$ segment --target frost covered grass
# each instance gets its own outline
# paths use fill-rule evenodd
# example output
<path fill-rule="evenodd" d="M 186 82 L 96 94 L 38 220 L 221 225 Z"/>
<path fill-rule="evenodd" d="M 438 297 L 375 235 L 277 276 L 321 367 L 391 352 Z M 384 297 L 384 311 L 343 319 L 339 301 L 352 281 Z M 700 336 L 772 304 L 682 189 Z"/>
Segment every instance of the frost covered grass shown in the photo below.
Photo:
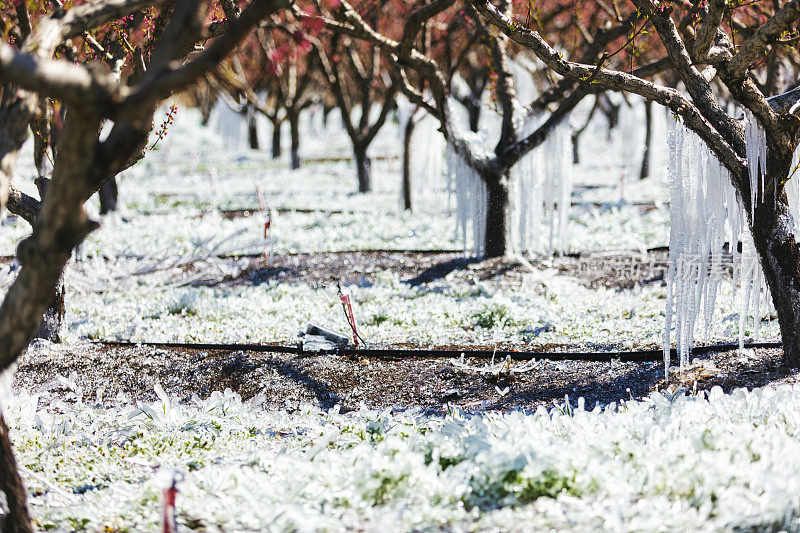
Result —
<path fill-rule="evenodd" d="M 113 261 L 119 257 L 188 256 L 205 243 L 220 243 L 239 252 L 262 252 L 264 214 L 229 219 L 220 215 L 219 209 L 257 208 L 256 185 L 269 208 L 320 208 L 320 212 L 273 212 L 270 234 L 276 238 L 275 253 L 378 249 L 458 249 L 453 201 L 442 176 L 428 192 L 415 196 L 416 212 L 407 214 L 398 207 L 399 173 L 397 151 L 392 124 L 382 132 L 373 155 L 385 156 L 375 162 L 375 193 L 356 195 L 353 164 L 345 162 L 312 163 L 295 172 L 261 152 L 224 150 L 215 131 L 200 126 L 195 112 L 182 109 L 169 137 L 140 164 L 127 171 L 120 182 L 122 212 L 102 217 L 102 228 L 90 235 L 78 254 L 81 276 L 104 290 L 86 292 L 69 272 L 65 337 L 162 341 L 240 342 L 291 341 L 308 321 L 323 322 L 334 328 L 345 328 L 333 287 L 319 288 L 304 284 L 268 283 L 215 288 L 165 286 L 159 276 L 139 276 L 122 282 L 104 283 L 115 274 Z M 409 287 L 387 271 L 374 283 L 348 287 L 357 305 L 357 314 L 369 342 L 437 344 L 506 342 L 623 348 L 642 344 L 659 345 L 664 321 L 664 289 L 658 282 L 631 290 L 589 289 L 573 278 L 542 270 L 528 274 L 519 290 L 494 290 L 479 281 L 472 283 L 448 279 L 421 287 Z M 640 250 L 668 243 L 669 212 L 664 206 L 644 212 L 635 206 L 618 203 L 618 191 L 609 187 L 589 190 L 588 199 L 612 202 L 601 207 L 588 204 L 570 209 L 569 250 Z M 584 162 L 573 171 L 576 183 L 613 186 L 621 168 L 612 146 L 599 157 L 590 148 L 605 143 L 605 129 L 584 137 Z M 738 333 L 738 310 L 730 283 L 723 281 L 714 322 L 707 335 L 701 324 L 698 341 L 733 340 Z M 306 157 L 348 156 L 349 148 L 339 141 L 323 142 L 315 135 L 305 135 Z M 0 253 L 10 254 L 29 231 L 26 222 L 6 220 L 0 232 Z M 628 200 L 645 199 L 665 188 L 665 180 L 658 176 L 628 185 Z M 33 173 L 29 152 L 21 156 L 22 174 Z M 762 336 L 776 336 L 777 323 L 762 328 Z M 30 181 L 19 179 L 16 184 L 34 194 Z"/>
<path fill-rule="evenodd" d="M 664 319 L 665 288 L 656 284 L 625 290 L 585 287 L 578 280 L 560 275 L 552 269 L 527 273 L 521 287 L 505 290 L 477 281 L 467 282 L 447 278 L 432 284 L 414 287 L 400 281 L 396 274 L 382 273 L 372 284 L 348 286 L 364 338 L 370 343 L 415 343 L 421 345 L 523 343 L 531 347 L 555 343 L 575 348 L 627 348 L 660 342 Z M 66 336 L 76 338 L 190 342 L 240 342 L 295 341 L 297 332 L 309 322 L 322 323 L 335 329 L 347 330 L 334 284 L 317 288 L 309 285 L 270 282 L 232 287 L 142 287 L 131 279 L 117 290 L 85 294 L 67 301 Z M 737 293 L 729 281 L 720 284 L 716 315 L 707 332 L 702 321 L 698 326 L 697 339 L 709 342 L 735 339 L 739 328 Z M 761 337 L 778 336 L 777 320 L 762 322 Z M 754 335 L 750 327 L 745 336 Z"/>
<path fill-rule="evenodd" d="M 454 409 L 445 417 L 429 417 L 418 412 L 322 411 L 304 405 L 293 411 L 265 411 L 256 400 L 245 403 L 231 391 L 181 406 L 159 389 L 160 402 L 133 404 L 123 397 L 112 400 L 87 395 L 73 387 L 65 399 L 50 398 L 47 408 L 37 408 L 38 397 L 22 395 L 6 400 L 5 412 L 31 494 L 32 511 L 40 528 L 63 530 L 153 530 L 158 524 L 160 491 L 176 472 L 178 483 L 178 520 L 182 527 L 207 531 L 416 530 L 432 529 L 525 531 L 551 529 L 622 531 L 728 531 L 799 530 L 800 506 L 800 387 L 785 386 L 724 394 L 718 388 L 696 396 L 654 393 L 645 399 L 585 410 L 582 401 L 532 413 L 515 412 L 472 415 Z"/>

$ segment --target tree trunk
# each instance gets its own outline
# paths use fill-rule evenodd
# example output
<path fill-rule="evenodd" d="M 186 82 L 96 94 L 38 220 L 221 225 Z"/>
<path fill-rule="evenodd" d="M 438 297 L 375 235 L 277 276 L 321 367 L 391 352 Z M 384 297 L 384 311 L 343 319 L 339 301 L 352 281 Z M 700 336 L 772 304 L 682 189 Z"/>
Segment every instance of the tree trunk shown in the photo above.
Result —
<path fill-rule="evenodd" d="M 326 104 L 323 104 L 322 113 L 322 120 L 323 128 L 327 128 L 329 115 L 334 108 L 334 106 Z"/>
<path fill-rule="evenodd" d="M 295 170 L 300 168 L 299 145 L 299 113 L 291 112 L 287 114 L 290 126 L 290 131 L 291 143 L 290 147 L 291 153 L 291 168 Z"/>
<path fill-rule="evenodd" d="M 281 154 L 281 130 L 282 122 L 278 121 L 272 121 L 273 128 L 272 135 L 272 158 L 276 159 L 280 158 Z"/>
<path fill-rule="evenodd" d="M 469 126 L 471 131 L 477 133 L 479 130 L 479 126 L 481 107 L 478 103 L 478 105 L 471 103 L 467 106 L 469 121 Z"/>
<path fill-rule="evenodd" d="M 777 312 L 783 346 L 783 366 L 790 369 L 800 368 L 800 248 L 796 240 L 793 219 L 789 211 L 785 191 L 775 203 L 770 192 L 765 191 L 766 198 L 756 206 L 755 215 L 756 224 L 752 228 L 753 241 L 758 254 L 765 279 L 770 291 L 773 303 Z M 768 154 L 768 183 L 782 181 L 789 175 L 791 163 L 791 153 L 783 157 L 772 155 L 770 150 Z M 747 183 L 748 175 L 739 178 L 743 183 Z M 739 191 L 748 193 L 745 202 L 749 205 L 749 191 Z"/>
<path fill-rule="evenodd" d="M 367 146 L 356 145 L 354 148 L 354 152 L 358 181 L 358 192 L 363 193 L 369 192 L 372 190 L 371 183 L 371 161 L 367 154 Z"/>
<path fill-rule="evenodd" d="M 254 110 L 252 106 L 248 105 L 247 111 L 248 121 L 248 140 L 250 149 L 259 151 L 260 147 L 257 129 L 256 115 Z"/>
<path fill-rule="evenodd" d="M 571 134 L 572 156 L 572 164 L 576 165 L 580 164 L 579 145 L 579 141 L 581 133 L 580 131 L 573 131 Z"/>
<path fill-rule="evenodd" d="M 118 189 L 116 181 L 116 178 L 111 178 L 102 186 L 98 194 L 100 201 L 100 214 L 108 214 L 109 212 L 116 211 L 118 206 Z"/>
<path fill-rule="evenodd" d="M 509 192 L 507 182 L 503 179 L 483 179 L 487 182 L 488 200 L 486 223 L 486 234 L 484 246 L 484 256 L 488 258 L 504 256 L 508 250 L 508 240 L 509 236 L 508 225 Z"/>
<path fill-rule="evenodd" d="M 33 531 L 26 501 L 27 496 L 25 487 L 19 475 L 9 435 L 9 431 L 4 419 L 0 413 L 0 491 L 5 495 L 5 503 L 2 507 L 4 512 L 0 517 L 0 531 L 7 533 L 28 533 Z"/>
<path fill-rule="evenodd" d="M 642 179 L 649 177 L 650 163 L 650 148 L 652 140 L 653 118 L 653 104 L 651 100 L 645 100 L 646 125 L 643 153 L 639 178 Z"/>
<path fill-rule="evenodd" d="M 34 338 L 44 339 L 54 343 L 59 343 L 61 341 L 59 332 L 65 315 L 65 287 L 62 279 L 60 280 L 54 291 L 52 300 L 42 317 L 42 321 Z"/>
<path fill-rule="evenodd" d="M 199 106 L 201 114 L 201 125 L 205 127 L 208 126 L 211 116 L 211 115 L 216 103 L 216 99 L 210 95 L 206 97 L 205 96 L 200 99 Z"/>
<path fill-rule="evenodd" d="M 412 211 L 412 195 L 411 164 L 411 156 L 410 151 L 412 138 L 415 127 L 415 121 L 410 116 L 404 130 L 403 153 L 402 186 L 403 205 L 405 210 Z"/>

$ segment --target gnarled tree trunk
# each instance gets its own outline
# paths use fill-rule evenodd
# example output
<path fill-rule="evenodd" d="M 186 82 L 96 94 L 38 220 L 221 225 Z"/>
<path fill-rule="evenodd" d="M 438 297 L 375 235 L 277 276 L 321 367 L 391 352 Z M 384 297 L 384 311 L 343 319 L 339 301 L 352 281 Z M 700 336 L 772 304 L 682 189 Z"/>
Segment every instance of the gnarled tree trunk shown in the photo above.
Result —
<path fill-rule="evenodd" d="M 65 314 L 65 288 L 63 280 L 60 280 L 53 293 L 52 300 L 42 317 L 42 321 L 34 338 L 44 339 L 56 343 L 61 342 L 60 331 Z"/>
<path fill-rule="evenodd" d="M 272 158 L 276 159 L 280 158 L 281 154 L 281 131 L 282 121 L 272 121 L 273 130 L 272 131 Z"/>
<path fill-rule="evenodd" d="M 484 255 L 488 258 L 504 256 L 510 249 L 508 240 L 510 235 L 508 228 L 509 193 L 508 182 L 505 177 L 486 176 L 482 177 L 486 183 L 488 200 L 486 222 L 486 231 L 484 247 Z"/>
<path fill-rule="evenodd" d="M 639 178 L 642 179 L 649 177 L 650 165 L 650 148 L 652 141 L 653 117 L 653 104 L 651 100 L 645 100 L 645 114 L 646 118 L 645 129 L 645 135 L 642 160 Z"/>
<path fill-rule="evenodd" d="M 98 194 L 100 201 L 100 214 L 107 214 L 113 211 L 116 211 L 118 207 L 118 188 L 115 178 L 111 178 L 102 186 Z"/>
<path fill-rule="evenodd" d="M 248 130 L 248 141 L 250 149 L 255 150 L 260 150 L 260 145 L 258 135 L 256 117 L 255 111 L 252 105 L 248 104 L 247 108 Z"/>
<path fill-rule="evenodd" d="M 469 127 L 471 131 L 476 133 L 479 131 L 479 127 L 481 107 L 480 104 L 469 103 L 467 107 L 469 123 Z"/>
<path fill-rule="evenodd" d="M 0 414 L 0 490 L 5 496 L 5 503 L 2 507 L 4 512 L 0 517 L 0 530 L 4 533 L 28 533 L 33 531 L 31 521 L 26 502 L 27 496 L 25 488 L 18 472 L 17 465 L 9 435 L 9 431 L 1 412 Z"/>
<path fill-rule="evenodd" d="M 757 223 L 751 227 L 753 240 L 778 318 L 783 346 L 783 366 L 790 368 L 800 368 L 800 248 L 796 240 L 794 221 L 789 211 L 785 192 L 776 200 L 766 191 L 766 198 L 758 203 L 755 210 Z M 775 149 L 770 149 L 768 153 L 767 174 L 765 178 L 767 183 L 784 181 L 791 171 L 791 153 L 779 155 Z M 742 176 L 742 183 L 747 183 L 748 176 Z"/>
<path fill-rule="evenodd" d="M 571 132 L 572 161 L 574 165 L 580 164 L 579 145 L 580 136 L 582 131 L 575 130 Z"/>

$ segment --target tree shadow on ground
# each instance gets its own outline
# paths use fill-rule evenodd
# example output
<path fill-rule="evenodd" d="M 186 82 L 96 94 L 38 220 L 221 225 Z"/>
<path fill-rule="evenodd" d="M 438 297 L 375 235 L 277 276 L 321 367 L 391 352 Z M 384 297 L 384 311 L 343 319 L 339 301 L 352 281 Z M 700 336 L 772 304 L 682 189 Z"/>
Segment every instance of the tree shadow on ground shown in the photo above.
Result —
<path fill-rule="evenodd" d="M 481 262 L 481 259 L 475 258 L 471 258 L 459 257 L 436 264 L 426 269 L 416 276 L 403 282 L 413 287 L 419 286 L 430 282 L 445 278 L 449 274 L 454 271 L 467 268 L 469 265 Z"/>
<path fill-rule="evenodd" d="M 581 376 L 554 386 L 545 382 L 500 384 L 509 387 L 509 393 L 485 405 L 486 410 L 507 410 L 523 405 L 552 402 L 561 405 L 568 401 L 573 408 L 577 407 L 579 398 L 584 398 L 584 408 L 591 409 L 597 404 L 604 405 L 625 400 L 641 400 L 656 390 L 665 390 L 676 387 L 681 387 L 688 392 L 708 390 L 719 385 L 727 394 L 738 388 L 751 389 L 797 381 L 798 372 L 781 367 L 781 349 L 761 350 L 757 357 L 742 356 L 735 350 L 712 352 L 694 358 L 692 364 L 670 373 L 669 378 L 665 379 L 663 366 L 659 364 L 639 364 L 607 381 L 600 374 L 593 377 Z"/>

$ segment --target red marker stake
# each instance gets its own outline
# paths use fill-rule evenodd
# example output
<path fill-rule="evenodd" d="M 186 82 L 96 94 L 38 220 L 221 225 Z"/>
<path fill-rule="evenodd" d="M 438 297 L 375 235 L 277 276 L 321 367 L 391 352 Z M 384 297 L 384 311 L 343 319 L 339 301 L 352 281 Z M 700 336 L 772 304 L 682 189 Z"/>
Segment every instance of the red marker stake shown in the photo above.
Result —
<path fill-rule="evenodd" d="M 171 484 L 162 490 L 162 533 L 176 533 L 177 529 L 175 506 L 176 497 L 178 492 L 174 479 Z"/>
<path fill-rule="evenodd" d="M 340 298 L 344 307 L 346 308 L 347 318 L 352 330 L 353 339 L 355 348 L 359 348 L 359 341 L 357 333 L 357 329 L 351 303 L 350 296 L 340 292 Z"/>
<path fill-rule="evenodd" d="M 264 255 L 265 260 L 269 260 L 271 266 L 272 262 L 271 257 L 272 256 L 271 251 L 271 244 L 267 240 L 269 237 L 271 226 L 271 219 L 269 216 L 264 223 L 264 238 L 265 242 Z"/>

